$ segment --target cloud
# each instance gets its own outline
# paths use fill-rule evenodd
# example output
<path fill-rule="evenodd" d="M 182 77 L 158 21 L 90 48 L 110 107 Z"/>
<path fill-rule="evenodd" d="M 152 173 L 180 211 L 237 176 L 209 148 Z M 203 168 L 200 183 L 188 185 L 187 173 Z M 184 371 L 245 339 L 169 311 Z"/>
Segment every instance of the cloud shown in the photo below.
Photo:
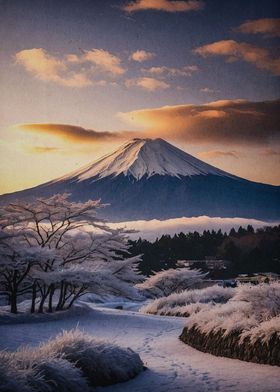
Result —
<path fill-rule="evenodd" d="M 38 79 L 45 82 L 52 82 L 63 86 L 80 88 L 95 85 L 101 86 L 108 84 L 103 80 L 93 79 L 93 75 L 98 77 L 98 73 L 106 73 L 115 76 L 119 76 L 127 71 L 121 66 L 121 59 L 117 56 L 103 49 L 92 49 L 88 51 L 82 50 L 80 55 L 72 54 L 67 54 L 60 59 L 50 54 L 44 48 L 34 48 L 17 52 L 15 56 L 17 64 L 22 66 L 30 73 Z M 76 69 L 80 66 L 80 70 Z"/>
<path fill-rule="evenodd" d="M 121 65 L 121 59 L 117 56 L 105 50 L 101 49 L 93 49 L 89 51 L 84 51 L 84 55 L 81 59 L 82 62 L 87 61 L 94 64 L 96 66 L 101 70 L 110 73 L 114 75 L 121 75 L 125 73 L 126 71 Z"/>
<path fill-rule="evenodd" d="M 211 159 L 228 157 L 232 157 L 238 159 L 240 156 L 238 152 L 234 150 L 230 151 L 225 151 L 214 150 L 210 151 L 200 152 L 198 154 L 199 157 L 207 159 Z"/>
<path fill-rule="evenodd" d="M 121 9 L 129 13 L 140 11 L 151 10 L 171 12 L 181 12 L 196 11 L 200 10 L 204 8 L 204 2 L 200 0 L 192 0 L 184 1 L 176 0 L 178 1 L 160 0 L 135 0 L 128 3 L 121 7 Z"/>
<path fill-rule="evenodd" d="M 237 42 L 233 40 L 223 40 L 199 47 L 195 49 L 195 53 L 196 53 L 204 57 L 213 56 L 225 56 L 228 62 L 234 62 L 239 60 L 243 60 L 256 66 L 257 68 L 266 70 L 276 75 L 280 75 L 280 58 L 274 58 L 270 52 L 270 51 L 264 48 L 261 48 L 254 45 L 242 42 Z"/>
<path fill-rule="evenodd" d="M 42 146 L 33 146 L 29 145 L 24 148 L 29 152 L 39 154 L 46 153 L 50 153 L 59 151 L 60 149 L 56 147 Z"/>
<path fill-rule="evenodd" d="M 142 77 L 144 78 L 127 79 L 125 83 L 127 87 L 131 87 L 134 86 L 139 87 L 152 92 L 153 91 L 160 89 L 166 89 L 170 87 L 171 86 L 167 83 L 163 81 L 154 78 L 148 77 Z"/>
<path fill-rule="evenodd" d="M 166 106 L 159 108 L 137 110 L 125 113 L 119 113 L 119 117 L 131 124 L 145 129 L 148 134 L 152 137 L 167 137 L 170 139 L 192 143 L 216 143 L 221 144 L 225 143 L 262 145 L 268 143 L 273 139 L 275 143 L 279 143 L 280 137 L 279 121 L 280 105 L 280 100 L 260 102 L 252 102 L 244 100 L 222 100 L 199 105 L 189 104 L 184 105 Z"/>
<path fill-rule="evenodd" d="M 142 72 L 147 72 L 147 73 L 160 76 L 160 75 L 175 76 L 193 76 L 191 75 L 199 70 L 199 68 L 195 65 L 188 65 L 181 68 L 175 68 L 164 66 L 155 66 L 148 69 L 142 69 Z"/>
<path fill-rule="evenodd" d="M 20 124 L 14 127 L 18 130 L 28 132 L 32 132 L 38 134 L 46 134 L 57 137 L 69 142 L 74 143 L 89 143 L 110 141 L 127 139 L 133 135 L 132 133 L 128 132 L 100 132 L 90 129 L 88 129 L 78 126 L 66 124 L 48 124 L 46 123 L 42 124 L 38 123 L 38 124 L 32 123 L 34 124 Z"/>
<path fill-rule="evenodd" d="M 239 26 L 235 30 L 242 33 L 253 34 L 262 34 L 266 37 L 280 37 L 280 18 L 262 18 L 264 19 L 251 20 L 247 21 Z"/>
<path fill-rule="evenodd" d="M 202 88 L 201 87 L 200 92 L 206 93 L 209 94 L 211 94 L 219 91 L 217 90 L 216 90 L 206 87 Z"/>
<path fill-rule="evenodd" d="M 56 58 L 47 53 L 44 49 L 40 48 L 36 48 L 32 49 L 24 50 L 16 53 L 16 62 L 22 65 L 26 70 L 32 74 L 38 79 L 43 81 L 47 81 L 54 82 L 61 85 L 69 87 L 83 87 L 91 85 L 92 81 L 88 79 L 85 73 L 81 72 L 69 72 L 66 65 L 63 61 Z"/>
<path fill-rule="evenodd" d="M 137 50 L 130 55 L 130 59 L 137 62 L 143 62 L 149 60 L 150 60 L 155 57 L 155 55 L 154 53 L 143 50 Z"/>
<path fill-rule="evenodd" d="M 216 217 L 200 216 L 198 217 L 193 217 L 189 218 L 185 217 L 165 220 L 161 221 L 156 219 L 147 221 L 145 220 L 133 221 L 114 223 L 110 223 L 111 228 L 124 227 L 133 230 L 137 230 L 138 232 L 130 235 L 131 238 L 136 239 L 140 237 L 150 240 L 154 240 L 164 234 L 168 234 L 173 235 L 177 233 L 184 232 L 184 233 L 196 231 L 201 233 L 205 230 L 218 230 L 220 229 L 224 232 L 229 232 L 232 227 L 237 229 L 241 226 L 246 227 L 247 225 L 251 225 L 256 228 L 272 225 L 276 225 L 280 222 L 266 222 L 253 219 L 239 218 L 224 218 Z"/>
<path fill-rule="evenodd" d="M 265 148 L 267 149 L 263 149 L 261 152 L 261 155 L 266 156 L 280 156 L 280 151 L 279 149 L 277 150 L 270 148 Z"/>

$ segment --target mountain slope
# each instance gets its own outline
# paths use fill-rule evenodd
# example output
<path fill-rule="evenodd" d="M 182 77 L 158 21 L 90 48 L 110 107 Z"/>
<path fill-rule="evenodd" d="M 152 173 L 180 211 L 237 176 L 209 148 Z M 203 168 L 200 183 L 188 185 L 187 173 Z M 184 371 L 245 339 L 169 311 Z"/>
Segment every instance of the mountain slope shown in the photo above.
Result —
<path fill-rule="evenodd" d="M 182 176 L 203 175 L 209 174 L 230 176 L 229 174 L 218 169 L 199 160 L 161 139 L 139 139 L 137 138 L 125 144 L 113 153 L 98 160 L 98 161 L 68 175 L 63 177 L 64 180 L 76 179 L 78 181 L 82 181 L 93 178 L 98 179 L 110 176 L 117 176 L 121 174 L 132 177 L 138 181 L 145 176 L 148 178 L 154 175 L 166 175 L 178 177 Z"/>
<path fill-rule="evenodd" d="M 111 204 L 102 211 L 103 216 L 113 221 L 144 219 L 163 219 L 206 215 L 210 216 L 255 218 L 265 220 L 275 220 L 280 219 L 280 187 L 252 182 L 232 175 L 203 162 L 182 151 L 161 139 L 134 139 L 121 147 L 116 151 L 81 169 L 63 177 L 34 188 L 0 197 L 2 203 L 17 199 L 28 199 L 40 196 L 47 196 L 57 193 L 71 193 L 71 198 L 76 201 L 85 201 L 89 199 L 101 199 L 103 203 Z"/>

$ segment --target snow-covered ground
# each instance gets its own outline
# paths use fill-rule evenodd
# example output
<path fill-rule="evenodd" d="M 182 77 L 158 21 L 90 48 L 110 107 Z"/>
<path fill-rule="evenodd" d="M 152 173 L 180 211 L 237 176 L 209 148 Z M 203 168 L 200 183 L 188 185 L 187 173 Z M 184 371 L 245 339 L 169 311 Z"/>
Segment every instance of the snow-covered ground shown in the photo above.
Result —
<path fill-rule="evenodd" d="M 40 317 L 34 323 L 8 324 L 0 325 L 0 349 L 15 350 L 18 346 L 27 344 L 36 345 L 41 341 L 45 341 L 63 330 L 71 329 L 76 327 L 89 333 L 98 338 L 107 339 L 126 347 L 128 346 L 138 352 L 148 369 L 131 381 L 105 388 L 98 388 L 99 392 L 197 392 L 212 391 L 257 392 L 279 392 L 280 380 L 280 368 L 267 365 L 261 365 L 235 360 L 217 357 L 197 351 L 181 342 L 178 338 L 185 323 L 184 318 L 158 316 L 141 314 L 131 310 L 118 310 L 105 307 L 94 308 L 92 304 L 87 304 L 88 308 L 84 311 L 69 313 L 69 317 L 64 317 L 50 321 L 40 321 Z"/>

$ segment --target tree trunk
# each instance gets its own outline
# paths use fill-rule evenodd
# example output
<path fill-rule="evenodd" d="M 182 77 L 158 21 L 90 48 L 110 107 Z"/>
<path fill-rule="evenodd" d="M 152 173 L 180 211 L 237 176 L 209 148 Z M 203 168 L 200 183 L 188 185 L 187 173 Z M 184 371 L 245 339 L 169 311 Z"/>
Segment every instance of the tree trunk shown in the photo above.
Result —
<path fill-rule="evenodd" d="M 70 309 L 75 301 L 82 295 L 82 293 L 85 289 L 82 287 L 72 298 L 70 302 L 67 307 L 67 309 Z"/>
<path fill-rule="evenodd" d="M 17 280 L 18 272 L 16 269 L 13 274 L 11 285 L 10 305 L 10 309 L 11 313 L 17 314 Z"/>
<path fill-rule="evenodd" d="M 12 292 L 10 298 L 10 309 L 11 313 L 12 313 L 16 314 L 17 312 L 17 296 L 16 292 Z"/>
<path fill-rule="evenodd" d="M 35 312 L 36 300 L 36 296 L 37 292 L 36 287 L 36 282 L 34 282 L 32 286 L 32 299 L 30 313 L 34 313 Z"/>
<path fill-rule="evenodd" d="M 64 287 L 64 283 L 63 280 L 60 284 L 60 290 L 59 299 L 56 307 L 56 311 L 61 310 L 61 307 L 63 299 Z"/>
<path fill-rule="evenodd" d="M 48 305 L 48 312 L 51 313 L 53 312 L 53 306 L 52 302 L 54 293 L 55 293 L 55 289 L 54 285 L 51 285 L 50 288 L 49 298 Z"/>
<path fill-rule="evenodd" d="M 63 310 L 65 304 L 67 299 L 66 296 L 67 294 L 68 284 L 66 283 L 65 282 L 63 292 L 62 299 L 59 310 Z"/>
<path fill-rule="evenodd" d="M 39 303 L 38 313 L 43 313 L 43 309 L 46 298 L 46 297 L 44 294 L 41 298 L 40 305 Z"/>
<path fill-rule="evenodd" d="M 40 295 L 42 295 L 41 298 L 40 305 L 39 303 L 38 313 L 43 313 L 44 307 L 45 302 L 49 294 L 50 290 L 50 285 L 45 292 Z"/>

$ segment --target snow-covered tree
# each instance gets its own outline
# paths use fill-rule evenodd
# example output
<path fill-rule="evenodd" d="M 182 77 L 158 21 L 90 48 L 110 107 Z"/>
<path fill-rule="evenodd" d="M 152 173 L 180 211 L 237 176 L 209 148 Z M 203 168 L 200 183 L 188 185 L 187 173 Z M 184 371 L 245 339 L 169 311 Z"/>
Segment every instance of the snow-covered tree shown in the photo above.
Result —
<path fill-rule="evenodd" d="M 47 299 L 49 311 L 53 311 L 53 297 L 58 296 L 56 310 L 60 310 L 67 306 L 71 306 L 73 302 L 88 290 L 99 291 L 105 287 L 108 292 L 128 292 L 132 293 L 133 289 L 128 290 L 128 285 L 138 283 L 141 279 L 136 266 L 140 257 L 129 257 L 127 241 L 127 232 L 122 229 L 110 229 L 103 220 L 97 218 L 96 214 L 98 210 L 104 206 L 98 201 L 89 200 L 85 203 L 75 203 L 68 200 L 68 193 L 37 200 L 33 202 L 21 202 L 1 207 L 0 264 L 0 282 L 3 294 L 8 295 L 13 313 L 17 311 L 16 306 L 18 294 L 29 292 L 32 300 L 31 312 L 35 311 L 37 296 L 39 300 L 38 311 L 42 312 Z M 11 288 L 15 279 L 16 285 L 16 290 Z"/>
<path fill-rule="evenodd" d="M 197 285 L 202 282 L 207 273 L 203 273 L 197 269 L 182 268 L 173 269 L 163 270 L 154 274 L 145 280 L 144 282 L 137 285 L 138 289 L 146 296 L 150 298 L 157 298 L 169 295 L 173 293 L 192 288 L 196 288 Z"/>

